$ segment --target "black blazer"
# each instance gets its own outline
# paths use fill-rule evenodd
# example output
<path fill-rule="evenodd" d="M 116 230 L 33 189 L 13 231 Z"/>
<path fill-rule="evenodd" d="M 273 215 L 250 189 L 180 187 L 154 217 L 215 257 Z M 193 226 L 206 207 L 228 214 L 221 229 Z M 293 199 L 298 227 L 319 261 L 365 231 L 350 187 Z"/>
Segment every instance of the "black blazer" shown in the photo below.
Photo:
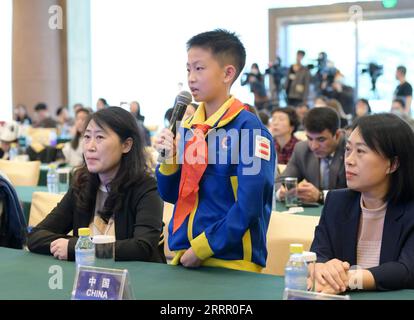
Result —
<path fill-rule="evenodd" d="M 116 239 L 115 248 L 115 260 L 136 260 L 152 262 L 166 262 L 164 254 L 163 245 L 160 241 L 163 233 L 163 202 L 158 193 L 155 179 L 151 177 L 145 177 L 141 182 L 134 185 L 127 191 L 124 200 L 124 204 L 121 211 L 114 214 Z M 68 250 L 68 260 L 75 260 L 75 247 L 78 237 L 78 228 L 88 227 L 93 217 L 93 213 L 85 213 L 77 209 L 73 190 L 71 187 L 62 200 L 42 222 L 32 230 L 28 238 L 28 247 L 30 251 L 43 254 L 50 254 L 50 243 L 59 238 L 69 239 Z M 73 230 L 74 237 L 66 235 Z"/>
<path fill-rule="evenodd" d="M 379 266 L 368 269 L 374 276 L 377 290 L 392 290 L 408 288 L 414 288 L 414 201 L 404 204 L 388 204 L 384 223 Z M 316 252 L 318 262 L 326 262 L 332 259 L 336 258 L 342 261 L 347 261 L 351 266 L 356 264 L 356 258 L 357 238 L 361 212 L 360 203 L 361 193 L 347 189 L 331 191 L 328 193 L 319 224 L 316 228 L 311 250 Z"/>

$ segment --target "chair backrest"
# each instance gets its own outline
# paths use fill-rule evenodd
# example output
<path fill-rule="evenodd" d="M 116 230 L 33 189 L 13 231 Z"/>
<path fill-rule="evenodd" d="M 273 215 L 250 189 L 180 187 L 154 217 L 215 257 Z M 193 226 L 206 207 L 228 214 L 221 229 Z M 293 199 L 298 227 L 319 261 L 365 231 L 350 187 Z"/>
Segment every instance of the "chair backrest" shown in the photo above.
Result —
<path fill-rule="evenodd" d="M 29 221 L 28 225 L 34 227 L 44 219 L 56 206 L 60 202 L 64 195 L 62 194 L 55 194 L 44 192 L 34 192 L 32 196 L 32 201 L 30 210 Z"/>
<path fill-rule="evenodd" d="M 266 267 L 261 271 L 264 273 L 278 275 L 284 275 L 284 269 L 289 256 L 289 245 L 292 243 L 302 243 L 305 251 L 309 250 L 314 237 L 315 227 L 318 225 L 320 217 L 318 216 L 308 216 L 296 214 L 273 212 L 271 216 L 267 236 L 267 246 L 268 254 L 266 263 Z"/>
<path fill-rule="evenodd" d="M 166 202 L 164 202 L 163 219 L 164 225 L 165 223 L 164 232 L 164 252 L 167 260 L 171 260 L 174 256 L 174 252 L 170 251 L 169 247 L 168 246 L 168 227 L 173 214 L 174 205 L 170 203 Z"/>
<path fill-rule="evenodd" d="M 57 135 L 57 130 L 53 128 L 30 128 L 27 133 L 30 137 L 31 143 L 34 144 L 40 144 L 44 146 L 49 146 L 50 144 L 50 140 L 51 132 L 54 131 Z"/>
<path fill-rule="evenodd" d="M 32 161 L 24 162 L 20 161 L 0 160 L 0 171 L 4 172 L 14 186 L 36 186 L 38 183 L 40 172 L 40 161 Z"/>

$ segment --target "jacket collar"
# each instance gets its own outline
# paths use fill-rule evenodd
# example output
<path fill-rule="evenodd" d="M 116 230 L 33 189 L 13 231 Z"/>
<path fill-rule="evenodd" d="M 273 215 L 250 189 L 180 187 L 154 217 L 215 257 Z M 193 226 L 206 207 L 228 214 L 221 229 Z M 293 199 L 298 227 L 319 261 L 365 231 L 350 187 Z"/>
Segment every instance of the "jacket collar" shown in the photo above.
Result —
<path fill-rule="evenodd" d="M 209 125 L 212 128 L 216 128 L 224 126 L 233 120 L 244 108 L 243 104 L 232 96 L 212 115 L 206 120 L 205 104 L 201 103 L 197 109 L 193 117 L 186 119 L 183 124 L 183 127 L 189 129 L 194 125 L 201 124 Z"/>
<path fill-rule="evenodd" d="M 403 204 L 398 204 L 396 205 L 389 203 L 387 207 L 384 223 L 380 256 L 380 264 L 390 261 L 395 260 L 399 250 L 396 250 L 402 229 L 402 224 L 399 220 L 405 213 L 406 206 Z M 348 243 L 344 243 L 343 256 L 344 260 L 349 262 L 351 265 L 355 265 L 357 262 L 356 256 L 357 248 L 358 233 L 359 229 L 361 212 L 360 202 L 361 194 L 357 191 L 354 201 L 350 201 L 348 208 L 344 211 L 349 213 L 344 218 L 340 230 L 342 239 L 348 239 Z"/>

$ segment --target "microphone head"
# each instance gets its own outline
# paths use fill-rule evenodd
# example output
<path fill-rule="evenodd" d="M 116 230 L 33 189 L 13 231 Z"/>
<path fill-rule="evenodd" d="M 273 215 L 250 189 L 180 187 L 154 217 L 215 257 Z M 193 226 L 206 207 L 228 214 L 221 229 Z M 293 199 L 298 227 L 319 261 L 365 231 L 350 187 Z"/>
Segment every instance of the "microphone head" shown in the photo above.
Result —
<path fill-rule="evenodd" d="M 190 92 L 186 91 L 181 91 L 178 95 L 177 97 L 176 104 L 181 104 L 186 105 L 186 106 L 192 102 L 192 96 Z"/>

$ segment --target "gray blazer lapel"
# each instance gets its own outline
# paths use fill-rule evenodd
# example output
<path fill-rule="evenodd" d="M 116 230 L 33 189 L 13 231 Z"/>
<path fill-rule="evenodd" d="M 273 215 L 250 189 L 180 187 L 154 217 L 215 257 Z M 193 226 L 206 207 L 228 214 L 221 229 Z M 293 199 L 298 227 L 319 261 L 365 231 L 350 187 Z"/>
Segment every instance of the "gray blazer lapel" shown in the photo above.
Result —
<path fill-rule="evenodd" d="M 306 169 L 306 174 L 308 182 L 314 184 L 319 190 L 321 185 L 320 180 L 320 167 L 319 160 L 308 148 L 308 154 L 309 156 L 307 160 L 307 163 L 303 164 Z"/>
<path fill-rule="evenodd" d="M 341 179 L 341 175 L 344 175 L 344 157 L 345 139 L 341 138 L 338 144 L 334 157 L 330 166 L 329 177 L 329 188 L 330 190 L 339 188 L 338 184 L 340 184 L 339 180 Z"/>

